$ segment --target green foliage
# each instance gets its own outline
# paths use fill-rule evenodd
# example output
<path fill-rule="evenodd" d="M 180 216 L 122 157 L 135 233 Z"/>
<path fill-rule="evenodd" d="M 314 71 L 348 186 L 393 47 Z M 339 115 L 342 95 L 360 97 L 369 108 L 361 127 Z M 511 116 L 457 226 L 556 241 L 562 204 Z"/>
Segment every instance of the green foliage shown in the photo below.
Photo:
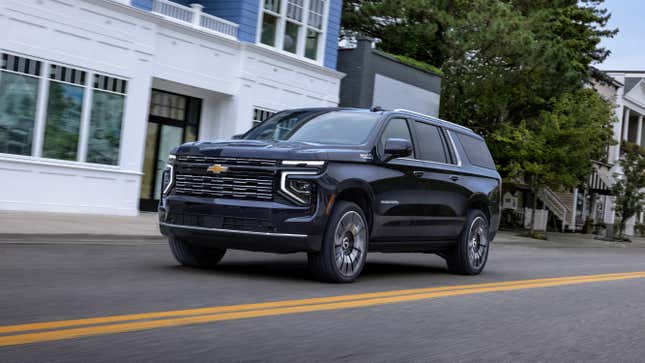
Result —
<path fill-rule="evenodd" d="M 439 66 L 443 72 L 441 114 L 443 118 L 470 127 L 486 137 L 500 170 L 508 178 L 535 177 L 535 186 L 548 185 L 573 188 L 585 180 L 591 170 L 591 159 L 600 159 L 612 135 L 609 126 L 613 119 L 612 107 L 591 90 L 583 89 L 590 76 L 592 64 L 602 62 L 610 53 L 599 46 L 602 38 L 613 36 L 617 31 L 606 28 L 609 15 L 601 6 L 604 0 L 344 0 L 343 33 L 349 35 L 360 34 L 377 38 L 381 50 Z"/>
<path fill-rule="evenodd" d="M 452 1 L 448 0 L 399 0 L 365 1 L 343 1 L 342 27 L 345 32 L 357 33 L 381 40 L 381 49 L 392 54 L 399 54 L 431 64 L 440 65 L 444 62 L 448 45 L 444 39 L 445 31 L 452 18 L 448 10 Z"/>
<path fill-rule="evenodd" d="M 498 156 L 497 162 L 501 164 L 500 171 L 513 179 L 527 174 L 536 178 L 536 188 L 543 186 L 574 188 L 588 176 L 592 166 L 592 160 L 600 159 L 612 135 L 611 125 L 613 112 L 611 106 L 591 89 L 584 88 L 572 93 L 565 93 L 550 103 L 547 111 L 543 111 L 537 119 L 525 121 L 516 126 L 506 121 L 488 135 L 492 152 Z"/>
<path fill-rule="evenodd" d="M 416 60 L 412 58 L 405 56 L 393 54 L 385 52 L 389 56 L 393 57 L 402 63 L 413 67 L 421 69 L 427 72 L 433 73 L 441 76 L 443 73 L 440 69 L 430 64 Z"/>
<path fill-rule="evenodd" d="M 641 148 L 637 145 L 629 143 L 624 143 L 621 147 L 623 154 L 620 161 L 620 165 L 623 171 L 623 175 L 615 175 L 617 181 L 612 187 L 612 192 L 616 197 L 615 206 L 615 210 L 618 220 L 618 237 L 622 237 L 625 227 L 626 221 L 637 213 L 644 211 L 645 197 L 645 192 L 640 191 L 645 187 L 645 149 Z"/>

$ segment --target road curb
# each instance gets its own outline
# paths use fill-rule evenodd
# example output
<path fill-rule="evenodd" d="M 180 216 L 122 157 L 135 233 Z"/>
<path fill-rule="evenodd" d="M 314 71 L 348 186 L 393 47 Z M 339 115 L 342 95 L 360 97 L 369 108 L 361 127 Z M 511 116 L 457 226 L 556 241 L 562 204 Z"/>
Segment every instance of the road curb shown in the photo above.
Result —
<path fill-rule="evenodd" d="M 56 234 L 43 233 L 31 234 L 5 233 L 0 233 L 0 243 L 35 243 L 39 244 L 46 243 L 110 243 L 117 242 L 126 243 L 130 242 L 147 243 L 159 243 L 166 242 L 166 237 L 162 235 L 129 235 L 107 234 L 68 233 Z"/>

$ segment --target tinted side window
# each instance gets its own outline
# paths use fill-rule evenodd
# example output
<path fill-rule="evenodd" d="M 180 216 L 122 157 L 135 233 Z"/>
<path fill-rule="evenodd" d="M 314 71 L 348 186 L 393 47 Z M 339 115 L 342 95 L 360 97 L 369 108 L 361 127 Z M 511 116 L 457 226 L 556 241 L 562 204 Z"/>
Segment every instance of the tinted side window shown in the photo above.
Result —
<path fill-rule="evenodd" d="M 409 140 L 412 145 L 412 140 L 410 131 L 408 127 L 406 119 L 398 118 L 394 118 L 389 121 L 381 137 L 380 150 L 383 150 L 385 145 L 386 140 L 390 138 L 397 138 Z M 414 153 L 410 156 L 414 157 Z"/>
<path fill-rule="evenodd" d="M 468 159 L 473 165 L 490 169 L 495 169 L 495 163 L 484 141 L 480 139 L 460 133 L 456 133 L 460 142 L 462 145 Z"/>
<path fill-rule="evenodd" d="M 419 155 L 418 155 L 420 159 L 424 160 L 447 163 L 447 158 L 444 146 L 444 141 L 439 127 L 425 123 L 416 121 L 415 125 Z"/>

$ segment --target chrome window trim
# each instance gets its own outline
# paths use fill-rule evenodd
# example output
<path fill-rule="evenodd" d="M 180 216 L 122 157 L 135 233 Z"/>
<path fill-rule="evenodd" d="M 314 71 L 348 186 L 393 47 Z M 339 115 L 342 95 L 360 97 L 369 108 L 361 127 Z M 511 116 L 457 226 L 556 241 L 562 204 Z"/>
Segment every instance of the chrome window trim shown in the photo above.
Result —
<path fill-rule="evenodd" d="M 306 202 L 300 198 L 289 191 L 286 187 L 286 180 L 289 175 L 314 175 L 318 174 L 318 172 L 310 171 L 296 171 L 294 172 L 284 171 L 281 173 L 280 186 L 280 190 L 292 198 L 300 203 L 304 204 Z"/>
<path fill-rule="evenodd" d="M 213 228 L 194 226 L 190 226 L 173 224 L 164 222 L 159 222 L 161 226 L 165 226 L 165 227 L 185 229 L 202 231 L 215 232 L 231 233 L 236 234 L 255 235 L 260 236 L 283 237 L 303 238 L 307 238 L 309 235 L 301 234 L 275 233 L 269 232 L 246 231 L 240 230 L 233 230 L 229 229 Z"/>
<path fill-rule="evenodd" d="M 426 163 L 432 164 L 445 166 L 460 167 L 460 165 L 447 163 L 439 162 L 435 161 L 418 159 L 410 158 L 399 158 L 393 160 L 404 160 L 417 162 Z"/>
<path fill-rule="evenodd" d="M 446 130 L 447 132 L 448 138 L 450 142 L 451 146 L 452 149 L 457 159 L 457 166 L 460 167 L 462 166 L 462 160 L 460 155 L 458 151 L 457 150 L 456 145 L 453 138 L 451 130 Z"/>
<path fill-rule="evenodd" d="M 407 113 L 408 114 L 425 118 L 436 122 L 437 121 L 445 123 L 452 126 L 466 130 L 470 132 L 473 132 L 470 128 L 448 121 L 434 117 L 428 115 L 413 111 L 405 109 L 394 109 L 393 112 Z"/>

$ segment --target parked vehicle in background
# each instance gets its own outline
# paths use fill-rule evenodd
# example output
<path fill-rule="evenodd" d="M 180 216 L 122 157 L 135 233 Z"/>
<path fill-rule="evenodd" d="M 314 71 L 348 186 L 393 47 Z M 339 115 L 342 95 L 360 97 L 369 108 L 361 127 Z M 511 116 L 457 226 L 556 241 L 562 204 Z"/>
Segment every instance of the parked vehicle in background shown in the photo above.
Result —
<path fill-rule="evenodd" d="M 357 278 L 365 265 L 367 252 L 413 252 L 436 253 L 445 258 L 450 272 L 471 275 L 480 273 L 486 265 L 490 244 L 499 226 L 501 180 L 483 138 L 464 127 L 406 110 L 380 110 L 317 108 L 290 110 L 280 112 L 235 140 L 220 142 L 194 142 L 185 144 L 174 150 L 163 176 L 162 195 L 159 208 L 159 222 L 162 233 L 168 237 L 172 253 L 181 264 L 198 267 L 213 267 L 221 260 L 227 249 L 237 249 L 286 253 L 307 251 L 309 264 L 315 276 L 323 281 L 350 282 Z"/>

